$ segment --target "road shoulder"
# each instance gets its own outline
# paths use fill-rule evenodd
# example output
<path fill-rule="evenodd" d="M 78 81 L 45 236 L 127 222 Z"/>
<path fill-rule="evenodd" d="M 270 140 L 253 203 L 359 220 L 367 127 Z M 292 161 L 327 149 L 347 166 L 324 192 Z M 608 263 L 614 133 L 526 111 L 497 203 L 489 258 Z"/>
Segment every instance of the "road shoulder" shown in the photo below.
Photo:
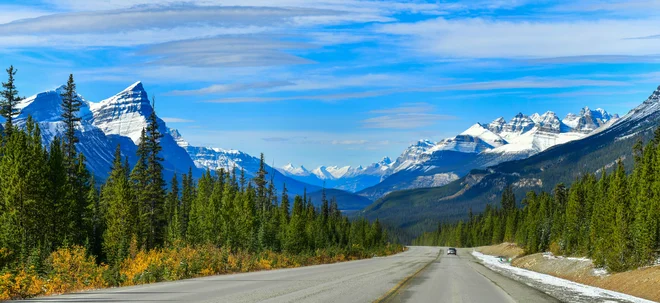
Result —
<path fill-rule="evenodd" d="M 474 256 L 465 250 L 466 254 L 462 255 L 467 261 L 470 267 L 502 289 L 517 302 L 536 302 L 540 303 L 553 302 L 561 302 L 561 301 L 537 289 L 502 275 L 486 267 L 482 264 Z"/>

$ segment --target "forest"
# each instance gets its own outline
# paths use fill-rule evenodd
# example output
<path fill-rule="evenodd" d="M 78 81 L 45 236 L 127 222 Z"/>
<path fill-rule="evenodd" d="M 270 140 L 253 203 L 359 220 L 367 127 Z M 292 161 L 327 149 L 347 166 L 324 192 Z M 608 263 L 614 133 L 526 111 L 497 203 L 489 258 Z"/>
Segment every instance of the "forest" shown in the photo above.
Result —
<path fill-rule="evenodd" d="M 605 167 L 597 174 L 587 173 L 576 179 L 569 188 L 562 184 L 557 184 L 551 193 L 529 191 L 522 201 L 521 207 L 517 207 L 513 188 L 509 185 L 503 192 L 499 208 L 489 205 L 482 214 L 475 215 L 470 212 L 469 219 L 453 223 L 440 223 L 435 231 L 426 233 L 413 241 L 419 245 L 435 245 L 469 247 L 497 244 L 504 242 L 515 242 L 529 254 L 548 251 L 558 255 L 585 257 L 591 258 L 596 266 L 604 267 L 615 273 L 656 263 L 660 246 L 660 127 L 654 132 L 654 138 L 645 144 L 640 139 L 633 147 L 634 167 L 631 174 L 627 174 L 622 161 L 618 160 L 609 173 Z"/>
<path fill-rule="evenodd" d="M 265 168 L 263 154 L 260 169 L 254 178 L 248 180 L 242 170 L 206 172 L 198 179 L 193 177 L 192 168 L 187 174 L 175 175 L 168 184 L 163 177 L 159 127 L 155 110 L 142 132 L 137 154 L 139 161 L 131 167 L 117 146 L 110 176 L 98 183 L 86 168 L 84 155 L 76 150 L 78 113 L 82 104 L 77 95 L 73 75 L 69 76 L 65 91 L 61 96 L 63 135 L 52 140 L 48 146 L 44 146 L 38 122 L 29 117 L 24 121 L 16 121 L 17 106 L 22 99 L 14 83 L 16 69 L 9 67 L 7 82 L 2 83 L 0 111 L 5 120 L 0 145 L 0 299 L 13 299 L 113 286 L 131 285 L 217 274 L 325 263 L 389 254 L 401 251 L 401 246 L 388 244 L 386 233 L 377 220 L 371 223 L 363 219 L 349 221 L 339 210 L 336 201 L 323 195 L 317 209 L 307 195 L 290 197 L 285 187 L 279 195 Z"/>

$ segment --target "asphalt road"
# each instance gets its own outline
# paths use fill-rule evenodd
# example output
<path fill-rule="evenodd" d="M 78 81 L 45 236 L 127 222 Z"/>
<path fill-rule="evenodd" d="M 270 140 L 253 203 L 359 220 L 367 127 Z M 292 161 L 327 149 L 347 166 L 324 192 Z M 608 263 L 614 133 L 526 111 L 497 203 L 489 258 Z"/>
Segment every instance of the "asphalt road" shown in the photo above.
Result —
<path fill-rule="evenodd" d="M 444 249 L 436 247 L 410 247 L 408 251 L 393 256 L 325 265 L 210 277 L 119 288 L 33 299 L 31 302 L 517 302 L 556 302 L 555 300 L 529 287 L 495 273 L 478 264 L 467 251 L 459 250 L 459 256 L 444 256 Z"/>

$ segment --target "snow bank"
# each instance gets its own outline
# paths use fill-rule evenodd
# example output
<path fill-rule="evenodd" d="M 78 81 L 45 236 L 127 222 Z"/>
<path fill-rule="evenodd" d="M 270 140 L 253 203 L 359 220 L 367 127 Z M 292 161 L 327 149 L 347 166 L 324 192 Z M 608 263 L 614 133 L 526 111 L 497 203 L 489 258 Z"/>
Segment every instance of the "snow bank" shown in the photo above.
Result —
<path fill-rule="evenodd" d="M 577 302 L 581 301 L 588 302 L 609 302 L 613 301 L 646 303 L 651 301 L 629 295 L 596 287 L 586 285 L 540 273 L 512 266 L 498 257 L 487 255 L 474 251 L 471 254 L 481 261 L 486 266 L 495 271 L 508 274 L 507 276 L 514 275 L 516 280 L 520 280 L 531 286 L 538 288 L 560 299 L 567 299 L 572 302 Z"/>

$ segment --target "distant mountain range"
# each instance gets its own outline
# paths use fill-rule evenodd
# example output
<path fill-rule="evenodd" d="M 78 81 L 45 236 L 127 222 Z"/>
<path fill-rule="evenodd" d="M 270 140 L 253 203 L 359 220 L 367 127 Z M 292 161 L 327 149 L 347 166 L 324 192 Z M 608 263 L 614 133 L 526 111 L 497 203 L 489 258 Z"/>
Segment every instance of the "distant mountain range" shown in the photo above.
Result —
<path fill-rule="evenodd" d="M 313 170 L 308 170 L 303 166 L 295 166 L 291 163 L 277 169 L 282 173 L 294 179 L 310 184 L 349 191 L 350 192 L 356 192 L 379 183 L 385 177 L 389 174 L 392 163 L 391 158 L 385 157 L 380 161 L 365 167 L 360 166 L 356 167 L 346 166 L 342 167 L 334 166 L 320 166 Z"/>
<path fill-rule="evenodd" d="M 622 159 L 629 170 L 632 166 L 632 147 L 638 139 L 649 140 L 660 123 L 660 86 L 644 102 L 619 119 L 616 115 L 610 115 L 602 110 L 592 111 L 586 108 L 578 115 L 569 115 L 559 123 L 553 118 L 553 134 L 581 133 L 583 137 L 552 147 L 541 148 L 545 145 L 527 145 L 541 150 L 533 155 L 516 160 L 504 162 L 484 169 L 475 169 L 445 186 L 398 191 L 383 197 L 358 214 L 371 218 L 379 218 L 383 221 L 403 228 L 414 234 L 434 228 L 439 220 L 455 220 L 466 217 L 469 210 L 479 214 L 487 204 L 498 205 L 503 188 L 511 183 L 519 202 L 528 190 L 538 190 L 551 191 L 556 184 L 561 182 L 569 185 L 579 176 L 586 173 L 600 173 L 603 168 L 608 169 L 614 166 L 618 159 Z M 500 128 L 500 122 L 490 124 L 487 128 L 496 134 L 505 134 L 513 129 L 512 124 L 519 124 L 518 131 L 528 128 L 519 138 L 537 128 L 535 136 L 549 136 L 543 126 L 539 126 L 540 122 L 534 122 L 535 126 L 529 128 L 529 120 L 518 115 L 514 122 Z M 492 154 L 499 148 L 494 148 L 480 154 Z M 569 127 L 562 133 L 563 124 Z M 499 135 L 507 140 L 511 136 Z"/>
<path fill-rule="evenodd" d="M 607 127 L 619 118 L 616 114 L 612 115 L 602 109 L 591 110 L 587 106 L 581 110 L 579 115 L 569 114 L 561 121 L 552 110 L 542 114 L 536 113 L 530 116 L 519 113 L 507 122 L 502 116 L 489 123 L 476 123 L 459 135 L 436 142 L 428 140 L 421 140 L 410 146 L 400 155 L 385 174 L 383 181 L 371 187 L 360 190 L 358 194 L 375 200 L 393 191 L 426 187 L 442 186 L 459 178 L 473 169 L 484 168 L 508 161 L 528 158 L 553 146 L 584 138 L 594 131 Z"/>

